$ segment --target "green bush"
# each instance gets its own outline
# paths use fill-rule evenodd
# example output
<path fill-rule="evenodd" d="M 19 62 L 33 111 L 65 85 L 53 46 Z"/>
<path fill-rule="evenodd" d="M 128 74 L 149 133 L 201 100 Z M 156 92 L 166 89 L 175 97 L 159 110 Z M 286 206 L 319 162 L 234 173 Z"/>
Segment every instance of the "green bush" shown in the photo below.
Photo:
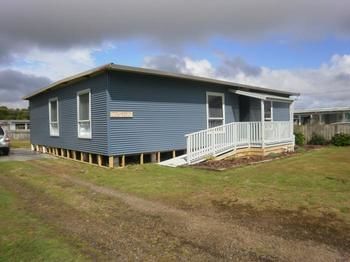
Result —
<path fill-rule="evenodd" d="M 339 134 L 334 135 L 331 140 L 331 143 L 336 146 L 349 146 L 350 144 L 350 134 L 339 133 Z"/>
<path fill-rule="evenodd" d="M 319 135 L 315 133 L 313 133 L 310 142 L 309 140 L 309 144 L 314 145 L 325 145 L 327 144 L 327 140 L 321 135 Z"/>
<path fill-rule="evenodd" d="M 299 132 L 296 132 L 294 133 L 295 137 L 295 144 L 299 146 L 303 146 L 305 143 L 305 135 L 304 137 L 303 133 Z"/>

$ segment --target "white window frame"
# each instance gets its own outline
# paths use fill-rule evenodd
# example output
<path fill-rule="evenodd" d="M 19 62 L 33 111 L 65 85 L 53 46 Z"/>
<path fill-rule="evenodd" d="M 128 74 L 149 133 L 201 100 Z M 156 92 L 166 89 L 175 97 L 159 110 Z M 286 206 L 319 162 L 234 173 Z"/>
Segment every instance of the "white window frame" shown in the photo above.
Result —
<path fill-rule="evenodd" d="M 50 136 L 57 137 L 60 135 L 60 131 L 59 116 L 59 102 L 57 97 L 49 99 L 48 105 L 49 109 L 49 130 Z M 51 119 L 51 102 L 53 102 L 56 101 L 57 109 L 57 122 L 53 122 Z M 57 132 L 55 135 L 53 132 L 51 124 L 52 124 L 55 123 L 57 124 Z"/>
<path fill-rule="evenodd" d="M 223 126 L 225 123 L 225 95 L 224 93 L 212 92 L 206 92 L 206 105 L 207 123 L 207 128 L 209 128 L 209 121 L 212 120 L 222 120 L 223 122 Z M 221 118 L 213 117 L 209 117 L 209 96 L 220 96 L 222 99 L 222 103 L 223 117 Z"/>
<path fill-rule="evenodd" d="M 271 100 L 264 100 L 264 104 L 265 103 L 264 106 L 264 121 L 269 122 L 273 122 L 273 101 Z M 271 114 L 270 118 L 266 118 L 265 113 L 266 115 L 266 105 L 265 101 L 266 102 L 269 102 L 270 104 L 271 109 L 270 112 L 271 110 Z"/>
<path fill-rule="evenodd" d="M 91 139 L 92 137 L 92 129 L 91 110 L 91 103 L 92 105 L 91 97 L 91 93 L 90 89 L 87 89 L 77 92 L 77 130 L 78 138 L 85 139 Z M 80 120 L 80 106 L 79 108 L 80 100 L 80 96 L 85 94 L 89 94 L 89 120 Z M 88 135 L 81 135 L 80 132 L 80 122 L 90 122 L 90 131 Z"/>

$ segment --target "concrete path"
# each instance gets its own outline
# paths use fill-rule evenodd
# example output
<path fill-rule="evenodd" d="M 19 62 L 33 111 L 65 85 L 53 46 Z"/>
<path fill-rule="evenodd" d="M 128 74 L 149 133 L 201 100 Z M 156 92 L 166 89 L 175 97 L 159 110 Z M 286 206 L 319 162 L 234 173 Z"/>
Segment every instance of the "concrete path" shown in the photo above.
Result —
<path fill-rule="evenodd" d="M 0 162 L 9 161 L 23 161 L 40 159 L 49 158 L 54 158 L 53 156 L 32 151 L 28 149 L 11 149 L 10 151 L 10 155 L 8 156 L 0 155 Z"/>

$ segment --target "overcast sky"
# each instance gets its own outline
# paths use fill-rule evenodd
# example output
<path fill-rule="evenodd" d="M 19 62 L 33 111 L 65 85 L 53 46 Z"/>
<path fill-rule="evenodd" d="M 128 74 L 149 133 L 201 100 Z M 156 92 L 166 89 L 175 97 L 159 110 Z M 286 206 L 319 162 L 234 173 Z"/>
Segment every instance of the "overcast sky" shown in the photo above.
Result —
<path fill-rule="evenodd" d="M 317 107 L 350 106 L 350 1 L 346 0 L 291 1 L 271 0 L 238 0 L 234 1 L 220 0 L 130 0 L 126 1 L 110 0 L 68 0 L 53 1 L 41 0 L 12 0 L 2 2 L 0 10 L 0 104 L 12 107 L 26 107 L 28 103 L 21 101 L 21 97 L 56 80 L 102 64 L 112 62 L 120 64 L 146 67 L 223 79 L 273 88 L 298 92 L 302 94 L 297 103 L 298 108 Z"/>

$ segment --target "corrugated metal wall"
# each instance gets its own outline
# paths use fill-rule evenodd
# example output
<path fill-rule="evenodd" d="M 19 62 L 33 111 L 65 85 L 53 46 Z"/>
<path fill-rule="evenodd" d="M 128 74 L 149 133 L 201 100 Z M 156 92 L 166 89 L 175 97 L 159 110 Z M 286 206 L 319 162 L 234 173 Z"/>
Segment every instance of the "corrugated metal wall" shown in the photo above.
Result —
<path fill-rule="evenodd" d="M 206 117 L 206 92 L 225 92 L 226 107 L 225 118 L 226 123 L 237 121 L 239 117 L 239 109 L 237 96 L 229 92 L 224 87 L 191 81 L 174 79 L 117 72 L 110 72 L 109 105 L 109 111 L 128 111 L 133 112 L 134 118 L 111 118 L 109 123 L 110 127 L 110 154 L 130 154 L 144 152 L 164 151 L 176 149 L 182 149 L 186 147 L 184 134 L 207 128 Z"/>
<path fill-rule="evenodd" d="M 49 93 L 36 96 L 30 100 L 30 114 L 32 126 L 31 133 L 31 143 L 36 144 L 68 149 L 104 155 L 112 155 L 131 154 L 182 149 L 186 147 L 184 135 L 207 128 L 206 92 L 220 92 L 225 94 L 225 123 L 240 121 L 240 102 L 242 108 L 249 111 L 249 121 L 260 121 L 260 100 L 252 98 L 240 100 L 238 95 L 228 92 L 227 88 L 217 85 L 192 81 L 131 73 L 121 72 L 108 72 L 87 79 Z M 77 101 L 76 96 L 77 92 L 89 88 L 91 89 L 92 107 L 92 139 L 81 139 L 77 137 Z M 58 97 L 59 103 L 60 137 L 53 137 L 49 136 L 49 119 L 48 100 L 54 97 Z M 274 120 L 289 120 L 289 109 L 285 103 L 274 102 Z M 110 111 L 126 111 L 133 112 L 133 118 L 109 118 Z M 249 106 L 243 105 L 247 99 Z"/>
<path fill-rule="evenodd" d="M 107 74 L 105 73 L 79 82 L 46 94 L 38 95 L 30 100 L 31 137 L 31 143 L 36 144 L 68 149 L 87 152 L 98 154 L 108 155 L 107 122 L 108 121 L 107 114 Z M 92 105 L 91 109 L 92 125 L 92 139 L 81 139 L 77 137 L 77 101 L 76 96 L 78 91 L 82 90 L 91 88 L 91 99 Z M 51 137 L 49 133 L 49 119 L 48 100 L 54 97 L 58 97 L 59 103 L 59 107 L 60 137 Z"/>

